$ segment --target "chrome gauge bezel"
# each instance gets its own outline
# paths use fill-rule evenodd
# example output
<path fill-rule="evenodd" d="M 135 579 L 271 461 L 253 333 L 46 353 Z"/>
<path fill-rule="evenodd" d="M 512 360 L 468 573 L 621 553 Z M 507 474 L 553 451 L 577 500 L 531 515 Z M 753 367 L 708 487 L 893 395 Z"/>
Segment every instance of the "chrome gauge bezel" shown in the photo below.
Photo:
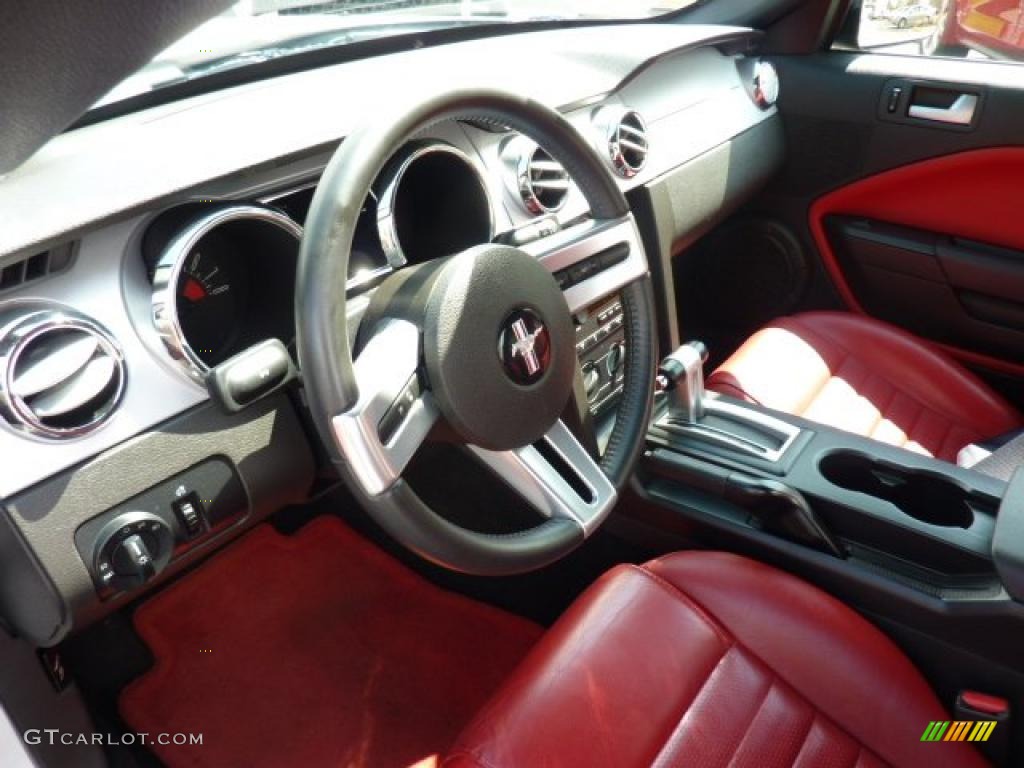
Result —
<path fill-rule="evenodd" d="M 446 142 L 432 141 L 413 150 L 401 160 L 384 184 L 377 199 L 377 223 L 379 239 L 389 266 L 395 270 L 405 266 L 408 260 L 402 248 L 398 235 L 398 224 L 394 210 L 394 204 L 404 176 L 410 167 L 425 156 L 436 153 L 444 153 L 456 157 L 470 168 L 484 197 L 488 213 L 488 241 L 493 240 L 496 226 L 493 200 L 486 176 L 478 161 L 459 148 Z"/>
<path fill-rule="evenodd" d="M 203 237 L 218 227 L 230 222 L 247 220 L 274 225 L 295 238 L 297 246 L 301 243 L 303 228 L 283 212 L 272 209 L 242 204 L 219 208 L 195 219 L 168 243 L 161 253 L 152 274 L 151 318 L 157 333 L 170 357 L 193 381 L 202 385 L 210 368 L 191 347 L 182 329 L 177 309 L 177 288 L 187 255 Z"/>

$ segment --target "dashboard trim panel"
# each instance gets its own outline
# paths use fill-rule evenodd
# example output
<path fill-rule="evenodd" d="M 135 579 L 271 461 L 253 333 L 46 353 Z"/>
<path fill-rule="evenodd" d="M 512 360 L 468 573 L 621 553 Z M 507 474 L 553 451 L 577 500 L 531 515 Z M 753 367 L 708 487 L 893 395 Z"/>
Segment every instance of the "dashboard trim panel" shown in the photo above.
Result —
<path fill-rule="evenodd" d="M 608 220 L 590 220 L 545 238 L 523 245 L 522 250 L 534 256 L 552 272 L 562 271 L 596 254 L 623 243 L 628 246 L 628 254 L 625 260 L 597 272 L 592 276 L 566 289 L 564 295 L 571 312 L 575 313 L 612 294 L 648 273 L 648 267 L 642 242 L 632 213 L 620 219 Z"/>

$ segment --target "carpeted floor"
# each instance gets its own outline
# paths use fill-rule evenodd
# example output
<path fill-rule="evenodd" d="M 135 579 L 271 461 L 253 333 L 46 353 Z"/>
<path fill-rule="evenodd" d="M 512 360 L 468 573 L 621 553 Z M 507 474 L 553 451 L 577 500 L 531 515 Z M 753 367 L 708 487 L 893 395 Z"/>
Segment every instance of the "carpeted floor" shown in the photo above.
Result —
<path fill-rule="evenodd" d="M 540 636 L 541 628 L 521 618 L 439 589 L 404 567 L 334 518 L 321 516 L 288 538 L 263 525 L 200 568 L 143 605 L 135 614 L 135 627 L 157 658 L 153 668 L 125 688 L 120 697 L 120 713 L 133 730 L 150 733 L 202 733 L 202 745 L 153 744 L 150 748 L 170 767 L 187 766 L 210 768 L 302 767 L 393 768 L 432 764 Z"/>

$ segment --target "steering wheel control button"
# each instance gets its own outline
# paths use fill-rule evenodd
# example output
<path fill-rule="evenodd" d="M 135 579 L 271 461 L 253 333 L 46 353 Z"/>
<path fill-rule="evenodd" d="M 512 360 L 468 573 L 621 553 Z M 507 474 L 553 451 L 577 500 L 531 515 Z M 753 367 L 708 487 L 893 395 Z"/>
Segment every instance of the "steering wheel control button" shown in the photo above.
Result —
<path fill-rule="evenodd" d="M 240 352 L 209 371 L 206 377 L 207 387 L 212 397 L 228 412 L 236 412 L 279 389 L 297 377 L 297 372 L 287 349 L 279 339 L 269 339 Z"/>
<path fill-rule="evenodd" d="M 414 374 L 398 396 L 382 417 L 378 425 L 378 434 L 382 443 L 388 444 L 406 418 L 421 392 L 418 376 Z"/>
<path fill-rule="evenodd" d="M 524 386 L 532 385 L 541 379 L 550 365 L 551 357 L 551 342 L 550 335 L 542 320 L 530 309 L 517 309 L 506 319 L 499 338 L 499 353 L 506 372 L 513 381 Z"/>

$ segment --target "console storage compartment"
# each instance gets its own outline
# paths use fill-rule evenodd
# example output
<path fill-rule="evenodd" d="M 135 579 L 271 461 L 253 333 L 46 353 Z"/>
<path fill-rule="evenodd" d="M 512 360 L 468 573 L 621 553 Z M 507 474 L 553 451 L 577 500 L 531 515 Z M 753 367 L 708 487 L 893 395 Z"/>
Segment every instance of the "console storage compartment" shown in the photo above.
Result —
<path fill-rule="evenodd" d="M 906 515 L 931 525 L 969 529 L 980 510 L 995 515 L 996 507 L 993 501 L 967 488 L 946 476 L 933 471 L 912 468 L 891 462 L 879 460 L 859 451 L 849 450 L 838 450 L 823 456 L 818 465 L 825 479 L 837 486 L 889 502 Z"/>

